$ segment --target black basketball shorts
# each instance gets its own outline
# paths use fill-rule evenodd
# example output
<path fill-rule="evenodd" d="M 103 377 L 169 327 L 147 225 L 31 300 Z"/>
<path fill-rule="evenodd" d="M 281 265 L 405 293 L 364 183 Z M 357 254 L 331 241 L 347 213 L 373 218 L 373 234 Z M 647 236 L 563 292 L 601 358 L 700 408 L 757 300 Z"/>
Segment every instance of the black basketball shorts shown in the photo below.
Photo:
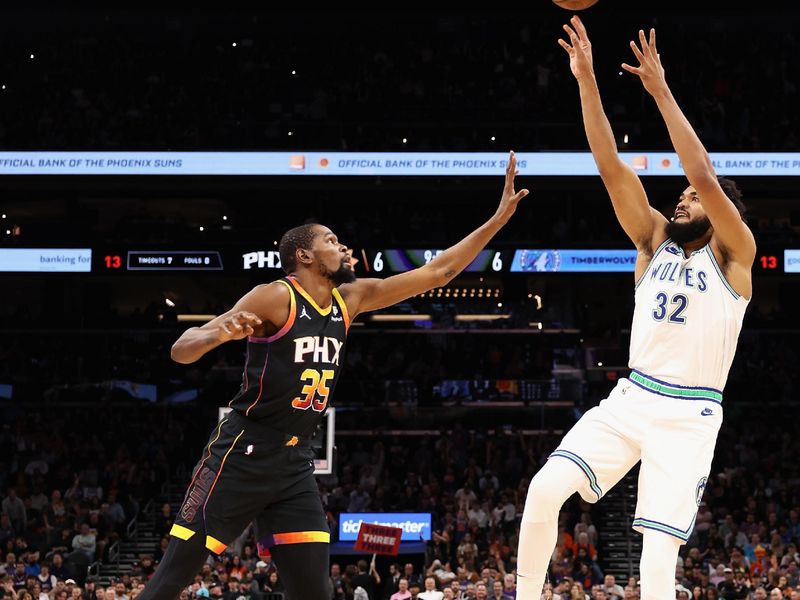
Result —
<path fill-rule="evenodd" d="M 320 499 L 313 466 L 314 453 L 309 440 L 279 432 L 232 411 L 221 420 L 213 431 L 201 457 L 195 468 L 183 502 L 170 534 L 186 541 L 195 535 L 204 535 L 207 549 L 219 555 L 253 521 L 260 552 L 275 545 L 313 542 L 330 543 L 330 531 Z"/>

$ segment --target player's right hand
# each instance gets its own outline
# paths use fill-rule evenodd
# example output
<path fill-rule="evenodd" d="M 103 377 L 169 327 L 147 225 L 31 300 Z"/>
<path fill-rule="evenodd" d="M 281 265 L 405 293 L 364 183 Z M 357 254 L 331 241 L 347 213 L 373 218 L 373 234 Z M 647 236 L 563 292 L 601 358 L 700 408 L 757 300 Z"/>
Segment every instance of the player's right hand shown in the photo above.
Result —
<path fill-rule="evenodd" d="M 593 68 L 592 47 L 585 28 L 579 17 L 576 15 L 570 19 L 570 25 L 565 24 L 563 27 L 569 38 L 569 42 L 562 39 L 557 40 L 559 44 L 568 53 L 570 60 L 570 67 L 577 80 L 593 73 Z"/>
<path fill-rule="evenodd" d="M 233 314 L 220 323 L 218 329 L 218 335 L 220 342 L 224 342 L 244 339 L 254 333 L 254 326 L 262 325 L 262 321 L 256 314 L 246 311 L 240 311 Z"/>

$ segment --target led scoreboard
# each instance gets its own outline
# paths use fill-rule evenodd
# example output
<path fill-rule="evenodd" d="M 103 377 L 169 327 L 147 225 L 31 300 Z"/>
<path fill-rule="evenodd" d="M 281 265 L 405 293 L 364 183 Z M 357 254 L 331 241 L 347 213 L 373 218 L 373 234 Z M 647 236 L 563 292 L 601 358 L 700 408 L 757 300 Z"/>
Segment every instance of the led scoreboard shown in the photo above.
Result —
<path fill-rule="evenodd" d="M 238 245 L 213 248 L 65 248 L 0 248 L 0 273 L 26 272 L 49 273 L 150 274 L 185 272 L 246 275 L 266 271 L 282 273 L 278 248 Z M 636 251 L 632 249 L 566 249 L 494 248 L 481 250 L 478 255 L 465 269 L 465 273 L 484 274 L 613 273 L 633 273 L 636 260 Z M 440 248 L 384 248 L 380 249 L 354 249 L 354 257 L 359 260 L 355 272 L 360 276 L 383 277 L 417 268 L 432 262 L 445 251 Z M 760 250 L 753 266 L 753 272 L 758 275 L 800 274 L 800 249 L 768 247 Z"/>

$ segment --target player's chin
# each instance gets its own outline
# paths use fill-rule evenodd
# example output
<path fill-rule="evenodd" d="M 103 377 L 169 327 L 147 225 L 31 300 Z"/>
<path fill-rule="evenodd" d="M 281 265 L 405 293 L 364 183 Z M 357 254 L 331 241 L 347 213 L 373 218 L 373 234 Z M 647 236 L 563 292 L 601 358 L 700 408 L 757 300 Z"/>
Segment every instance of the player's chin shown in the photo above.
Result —
<path fill-rule="evenodd" d="M 336 286 L 356 281 L 357 277 L 351 266 L 349 264 L 343 263 L 338 270 L 330 274 L 329 278 Z"/>

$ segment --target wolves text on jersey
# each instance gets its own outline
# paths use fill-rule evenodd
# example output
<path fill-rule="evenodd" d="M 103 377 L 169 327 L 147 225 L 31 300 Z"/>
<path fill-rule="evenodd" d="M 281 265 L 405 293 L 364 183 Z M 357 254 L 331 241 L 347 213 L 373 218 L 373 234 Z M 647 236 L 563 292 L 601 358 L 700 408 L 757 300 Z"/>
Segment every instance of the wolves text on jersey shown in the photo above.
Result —
<path fill-rule="evenodd" d="M 678 280 L 683 286 L 691 288 L 697 288 L 700 292 L 704 292 L 708 289 L 707 274 L 703 269 L 698 271 L 690 267 L 685 268 L 681 270 L 681 264 L 678 262 L 668 262 L 655 265 L 651 272 L 651 280 L 669 281 L 674 282 Z"/>

